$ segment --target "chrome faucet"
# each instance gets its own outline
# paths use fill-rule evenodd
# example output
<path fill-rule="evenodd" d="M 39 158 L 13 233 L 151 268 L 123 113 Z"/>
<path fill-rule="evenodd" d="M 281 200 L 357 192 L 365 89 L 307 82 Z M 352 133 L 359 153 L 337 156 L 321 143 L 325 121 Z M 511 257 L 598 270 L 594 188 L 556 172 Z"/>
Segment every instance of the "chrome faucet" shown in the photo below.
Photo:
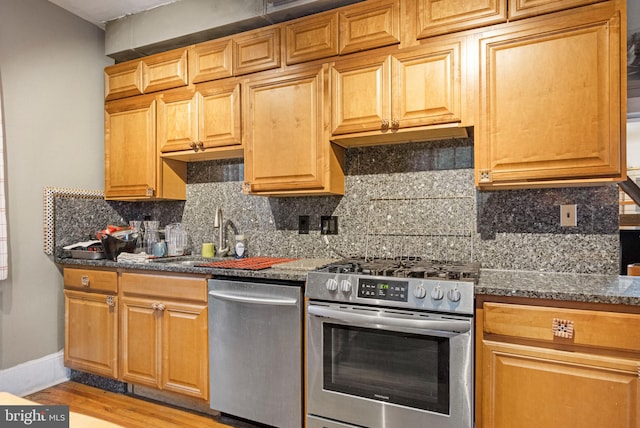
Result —
<path fill-rule="evenodd" d="M 216 249 L 216 256 L 223 257 L 229 250 L 229 247 L 223 248 L 224 240 L 224 235 L 225 223 L 223 222 L 223 218 L 222 211 L 220 207 L 218 207 L 215 214 L 214 221 L 214 228 L 218 228 L 218 245 Z"/>

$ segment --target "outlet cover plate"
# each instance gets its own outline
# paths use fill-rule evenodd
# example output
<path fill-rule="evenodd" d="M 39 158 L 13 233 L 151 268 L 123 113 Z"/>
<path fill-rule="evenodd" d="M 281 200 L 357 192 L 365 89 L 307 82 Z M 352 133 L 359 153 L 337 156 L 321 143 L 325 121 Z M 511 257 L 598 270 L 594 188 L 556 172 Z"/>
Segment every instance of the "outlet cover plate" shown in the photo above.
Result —
<path fill-rule="evenodd" d="M 560 225 L 563 227 L 577 227 L 577 205 L 573 204 L 567 205 L 560 205 Z"/>

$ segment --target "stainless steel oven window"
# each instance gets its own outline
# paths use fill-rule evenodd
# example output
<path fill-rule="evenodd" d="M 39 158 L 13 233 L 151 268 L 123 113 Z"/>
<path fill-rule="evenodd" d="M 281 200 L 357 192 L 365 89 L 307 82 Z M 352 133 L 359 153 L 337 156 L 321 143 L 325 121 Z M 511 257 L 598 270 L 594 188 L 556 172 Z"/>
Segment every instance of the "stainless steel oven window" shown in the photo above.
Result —
<path fill-rule="evenodd" d="M 323 389 L 370 399 L 450 415 L 449 398 L 450 394 L 449 381 L 449 338 L 385 331 L 328 323 L 323 323 L 323 364 L 324 370 Z"/>

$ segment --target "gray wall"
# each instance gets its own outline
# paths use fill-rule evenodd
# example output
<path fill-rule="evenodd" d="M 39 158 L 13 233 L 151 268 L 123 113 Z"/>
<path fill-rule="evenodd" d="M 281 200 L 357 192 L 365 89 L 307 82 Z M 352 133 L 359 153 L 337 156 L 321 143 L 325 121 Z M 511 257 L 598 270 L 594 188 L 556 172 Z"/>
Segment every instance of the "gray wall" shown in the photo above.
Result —
<path fill-rule="evenodd" d="M 103 86 L 102 69 L 113 62 L 104 56 L 104 31 L 44 0 L 0 0 L 0 76 L 4 101 L 5 134 L 10 264 L 9 279 L 0 282 L 0 370 L 56 352 L 63 347 L 64 306 L 61 274 L 53 262 L 43 252 L 43 187 L 48 186 L 93 189 L 103 189 Z"/>

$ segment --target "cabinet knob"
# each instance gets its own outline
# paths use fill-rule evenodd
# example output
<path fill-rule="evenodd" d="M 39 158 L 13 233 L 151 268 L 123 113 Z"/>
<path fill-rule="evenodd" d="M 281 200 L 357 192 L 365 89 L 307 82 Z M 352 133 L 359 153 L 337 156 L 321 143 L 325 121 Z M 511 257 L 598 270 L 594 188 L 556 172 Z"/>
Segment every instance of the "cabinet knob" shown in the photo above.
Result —
<path fill-rule="evenodd" d="M 107 306 L 112 307 L 116 306 L 115 305 L 115 300 L 113 296 L 107 296 L 106 301 Z"/>
<path fill-rule="evenodd" d="M 381 127 L 384 131 L 385 130 L 389 128 L 389 120 L 387 119 L 383 119 L 381 122 Z"/>
<path fill-rule="evenodd" d="M 158 309 L 158 305 L 157 303 L 153 303 L 151 306 L 151 307 L 154 311 Z"/>
<path fill-rule="evenodd" d="M 90 281 L 88 275 L 82 275 L 81 278 L 81 282 L 82 286 L 87 287 L 89 287 Z"/>
<path fill-rule="evenodd" d="M 196 142 L 191 142 L 190 147 L 191 145 L 192 151 L 193 149 L 196 153 L 199 149 L 198 148 L 198 146 Z"/>
<path fill-rule="evenodd" d="M 147 187 L 146 192 L 146 196 L 149 197 L 153 196 L 154 194 L 154 188 L 150 187 Z"/>
<path fill-rule="evenodd" d="M 166 306 L 163 304 L 161 303 L 157 305 L 157 309 L 162 312 L 166 310 Z"/>
<path fill-rule="evenodd" d="M 204 145 L 204 144 L 201 140 L 199 143 L 198 141 L 198 146 L 201 151 L 204 151 L 205 150 Z"/>
<path fill-rule="evenodd" d="M 391 122 L 391 125 L 393 129 L 399 129 L 400 125 L 400 124 L 399 120 L 394 118 Z"/>

